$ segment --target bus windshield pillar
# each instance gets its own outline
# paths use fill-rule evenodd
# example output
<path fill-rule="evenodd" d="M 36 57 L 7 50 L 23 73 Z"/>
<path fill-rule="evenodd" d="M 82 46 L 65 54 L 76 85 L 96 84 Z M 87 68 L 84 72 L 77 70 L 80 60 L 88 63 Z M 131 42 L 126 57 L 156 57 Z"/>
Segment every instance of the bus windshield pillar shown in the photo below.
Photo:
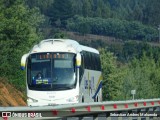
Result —
<path fill-rule="evenodd" d="M 77 85 L 79 88 L 79 72 L 80 70 L 79 69 L 81 68 L 77 67 Z"/>

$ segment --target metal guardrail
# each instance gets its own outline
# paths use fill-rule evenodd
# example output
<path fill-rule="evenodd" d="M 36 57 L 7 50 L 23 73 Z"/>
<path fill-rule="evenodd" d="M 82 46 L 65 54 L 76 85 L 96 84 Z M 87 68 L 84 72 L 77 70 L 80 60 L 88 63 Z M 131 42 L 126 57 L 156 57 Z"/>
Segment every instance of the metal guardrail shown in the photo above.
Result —
<path fill-rule="evenodd" d="M 113 120 L 111 119 L 115 117 L 119 117 L 118 120 L 124 120 L 122 119 L 129 120 L 141 118 L 147 117 L 145 118 L 151 118 L 156 117 L 154 118 L 160 117 L 160 99 L 144 99 L 142 100 L 136 100 L 118 101 L 98 102 L 86 103 L 70 104 L 53 106 L 49 106 L 29 107 L 0 107 L 0 111 L 2 119 L 3 120 L 8 120 L 27 119 L 41 119 L 39 120 L 48 119 L 55 119 L 62 118 L 64 119 L 68 117 L 79 117 L 79 119 L 84 119 L 85 116 L 93 116 L 93 118 L 98 119 L 98 117 L 104 117 L 108 120 L 108 119 Z"/>

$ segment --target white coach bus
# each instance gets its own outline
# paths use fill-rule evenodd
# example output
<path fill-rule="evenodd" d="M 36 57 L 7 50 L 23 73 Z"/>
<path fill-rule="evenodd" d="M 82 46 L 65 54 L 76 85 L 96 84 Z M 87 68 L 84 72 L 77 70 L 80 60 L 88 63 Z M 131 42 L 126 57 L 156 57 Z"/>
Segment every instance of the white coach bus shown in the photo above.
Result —
<path fill-rule="evenodd" d="M 89 47 L 84 46 L 73 40 L 67 39 L 48 39 L 42 41 L 31 49 L 30 52 L 22 56 L 21 63 L 21 69 L 26 69 L 27 98 L 27 102 L 28 106 L 41 106 L 48 105 L 65 104 L 85 102 L 97 102 L 102 101 L 102 77 L 100 59 L 99 53 L 96 49 Z"/>

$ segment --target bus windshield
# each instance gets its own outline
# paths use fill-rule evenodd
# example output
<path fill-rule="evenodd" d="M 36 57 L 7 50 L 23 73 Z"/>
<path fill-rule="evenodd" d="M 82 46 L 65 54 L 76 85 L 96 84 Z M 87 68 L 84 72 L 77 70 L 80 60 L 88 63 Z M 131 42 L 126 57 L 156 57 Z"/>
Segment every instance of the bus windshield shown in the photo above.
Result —
<path fill-rule="evenodd" d="M 36 90 L 47 91 L 54 90 L 54 91 L 71 89 L 75 87 L 76 86 L 75 59 L 75 54 L 71 53 L 50 53 L 46 52 L 48 53 L 39 53 L 31 54 L 28 59 L 27 70 L 27 78 L 28 88 L 32 90 Z"/>

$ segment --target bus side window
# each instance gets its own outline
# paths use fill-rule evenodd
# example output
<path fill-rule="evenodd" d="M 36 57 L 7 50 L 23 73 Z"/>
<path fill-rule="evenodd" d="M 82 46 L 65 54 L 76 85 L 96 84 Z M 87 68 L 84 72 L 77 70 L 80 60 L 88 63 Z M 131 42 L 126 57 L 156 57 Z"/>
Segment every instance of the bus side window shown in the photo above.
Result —
<path fill-rule="evenodd" d="M 31 76 L 31 71 L 30 73 L 31 69 L 30 71 L 31 67 L 31 58 L 30 55 L 27 61 L 27 79 L 29 85 L 33 84 L 32 83 L 32 79 L 29 77 L 28 76 Z"/>
<path fill-rule="evenodd" d="M 98 70 L 100 71 L 101 70 L 101 66 L 100 57 L 97 53 L 96 57 L 98 65 L 97 63 L 98 66 L 97 69 Z"/>
<path fill-rule="evenodd" d="M 93 60 L 93 56 L 91 52 L 89 53 L 90 55 L 90 69 L 93 70 L 94 69 Z"/>
<path fill-rule="evenodd" d="M 92 52 L 88 53 L 91 54 L 89 56 L 90 60 L 89 64 L 90 62 L 90 69 L 92 70 L 96 70 L 96 63 L 97 65 L 95 58 L 95 56 L 96 58 L 95 53 L 90 53 Z"/>
<path fill-rule="evenodd" d="M 87 52 L 88 56 L 88 69 L 92 69 L 92 66 L 93 62 L 92 64 L 91 53 L 89 52 Z"/>
<path fill-rule="evenodd" d="M 88 63 L 87 56 L 86 52 L 84 50 L 83 52 L 84 64 L 84 68 L 87 69 L 88 68 L 88 64 L 86 63 Z"/>
<path fill-rule="evenodd" d="M 98 70 L 98 68 L 97 68 L 99 64 L 98 65 L 97 54 L 95 54 L 95 69 Z"/>
<path fill-rule="evenodd" d="M 80 75 L 79 74 L 80 78 L 79 76 L 80 82 L 79 80 L 80 84 L 84 73 L 84 56 L 82 52 L 81 55 L 82 56 L 81 59 L 82 57 L 81 62 L 80 71 L 79 73 Z"/>
<path fill-rule="evenodd" d="M 81 59 L 82 57 L 81 62 L 81 67 L 84 71 L 84 56 L 82 52 L 81 54 Z"/>
<path fill-rule="evenodd" d="M 97 64 L 95 60 L 95 53 L 92 53 L 92 69 L 95 70 L 96 70 L 96 64 Z"/>

